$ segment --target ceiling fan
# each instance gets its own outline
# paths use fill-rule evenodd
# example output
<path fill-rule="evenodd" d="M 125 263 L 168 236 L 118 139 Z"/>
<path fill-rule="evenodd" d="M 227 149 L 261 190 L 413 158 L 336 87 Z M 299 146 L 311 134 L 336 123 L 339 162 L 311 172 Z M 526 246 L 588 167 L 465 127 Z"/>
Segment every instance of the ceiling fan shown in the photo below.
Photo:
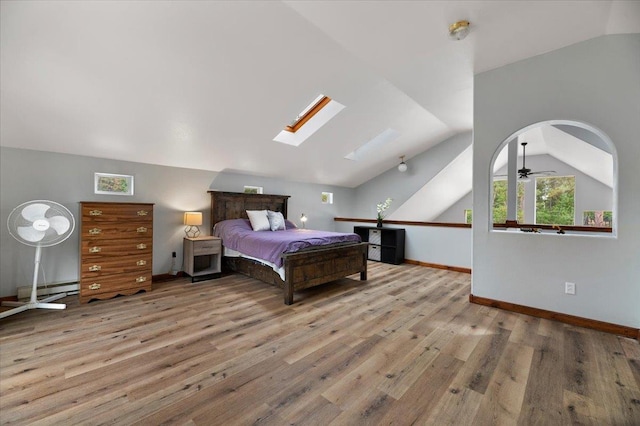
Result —
<path fill-rule="evenodd" d="M 556 172 L 552 170 L 542 171 L 533 171 L 526 167 L 526 148 L 527 142 L 521 142 L 521 146 L 523 147 L 522 164 L 522 168 L 517 170 L 518 178 L 523 181 L 529 181 L 531 175 L 542 175 L 547 176 L 551 174 Z M 499 176 L 508 176 L 506 175 L 496 175 Z"/>
<path fill-rule="evenodd" d="M 522 168 L 518 169 L 518 175 L 520 179 L 529 179 L 529 175 L 548 175 L 551 173 L 555 173 L 555 171 L 533 171 L 526 167 L 525 163 L 526 159 L 526 148 L 527 142 L 521 142 L 521 146 L 523 147 Z"/>

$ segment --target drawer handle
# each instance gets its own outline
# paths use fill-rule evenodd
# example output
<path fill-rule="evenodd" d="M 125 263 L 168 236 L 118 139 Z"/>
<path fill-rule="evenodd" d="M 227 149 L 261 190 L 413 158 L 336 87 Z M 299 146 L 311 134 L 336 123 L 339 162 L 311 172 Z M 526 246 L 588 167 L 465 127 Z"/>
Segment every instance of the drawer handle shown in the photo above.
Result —
<path fill-rule="evenodd" d="M 102 211 L 100 210 L 91 210 L 89 213 L 90 216 L 100 216 L 102 215 Z"/>
<path fill-rule="evenodd" d="M 88 268 L 90 272 L 94 272 L 99 271 L 101 270 L 101 266 L 99 265 L 93 265 Z"/>
<path fill-rule="evenodd" d="M 138 227 L 137 230 L 138 233 L 145 233 L 147 232 L 147 228 L 145 227 Z"/>
<path fill-rule="evenodd" d="M 147 260 L 139 260 L 136 262 L 137 266 L 145 266 L 147 262 L 145 261 Z"/>
<path fill-rule="evenodd" d="M 101 233 L 102 232 L 100 228 L 92 228 L 94 229 L 90 229 L 89 232 L 90 235 L 96 235 Z"/>
<path fill-rule="evenodd" d="M 91 290 L 97 290 L 101 288 L 101 285 L 98 283 L 94 283 L 90 285 L 87 287 Z"/>
<path fill-rule="evenodd" d="M 136 249 L 142 250 L 147 248 L 147 245 L 143 243 L 141 243 L 136 246 L 138 248 Z"/>
<path fill-rule="evenodd" d="M 140 216 L 146 216 L 148 215 L 148 211 L 144 210 L 139 210 L 141 211 L 137 211 L 137 215 Z"/>
<path fill-rule="evenodd" d="M 136 277 L 136 282 L 139 283 L 144 282 L 146 281 L 146 277 L 145 276 L 141 276 L 137 278 Z"/>
<path fill-rule="evenodd" d="M 101 252 L 101 247 L 96 247 L 98 246 L 89 248 L 89 253 L 97 253 Z"/>

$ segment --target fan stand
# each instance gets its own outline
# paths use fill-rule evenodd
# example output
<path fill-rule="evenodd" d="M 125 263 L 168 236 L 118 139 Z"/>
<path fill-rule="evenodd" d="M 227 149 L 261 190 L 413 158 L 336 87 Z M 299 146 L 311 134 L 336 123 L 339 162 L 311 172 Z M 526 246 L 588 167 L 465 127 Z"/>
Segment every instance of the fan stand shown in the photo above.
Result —
<path fill-rule="evenodd" d="M 41 255 L 41 246 L 37 245 L 36 248 L 34 264 L 34 274 L 30 302 L 12 302 L 8 301 L 2 302 L 2 306 L 15 306 L 15 308 L 6 311 L 0 312 L 0 319 L 28 310 L 40 308 L 43 309 L 56 309 L 60 310 L 66 308 L 66 304 L 56 303 L 47 303 L 64 297 L 65 297 L 66 293 L 54 295 L 38 301 L 37 298 L 37 287 L 38 273 Z"/>

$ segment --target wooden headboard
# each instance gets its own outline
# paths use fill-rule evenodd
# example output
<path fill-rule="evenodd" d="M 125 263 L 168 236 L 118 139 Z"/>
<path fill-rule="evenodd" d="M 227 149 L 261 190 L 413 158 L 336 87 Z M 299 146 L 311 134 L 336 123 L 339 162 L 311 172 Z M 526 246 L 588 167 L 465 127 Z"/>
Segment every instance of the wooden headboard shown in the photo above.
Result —
<path fill-rule="evenodd" d="M 268 210 L 281 212 L 286 219 L 287 217 L 287 203 L 290 196 L 286 195 L 279 195 L 257 194 L 228 192 L 214 191 L 208 191 L 211 196 L 211 235 L 213 235 L 213 226 L 218 222 L 223 220 L 243 218 L 248 219 L 246 210 Z"/>

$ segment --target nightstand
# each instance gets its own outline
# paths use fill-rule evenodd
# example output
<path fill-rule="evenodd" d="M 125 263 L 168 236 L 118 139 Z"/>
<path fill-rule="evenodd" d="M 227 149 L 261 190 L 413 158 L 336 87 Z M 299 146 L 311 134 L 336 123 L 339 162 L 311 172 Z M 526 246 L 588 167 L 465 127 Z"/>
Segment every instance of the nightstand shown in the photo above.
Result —
<path fill-rule="evenodd" d="M 183 251 L 184 272 L 192 277 L 192 282 L 219 277 L 221 273 L 221 238 L 210 236 L 202 236 L 193 238 L 184 238 Z"/>

